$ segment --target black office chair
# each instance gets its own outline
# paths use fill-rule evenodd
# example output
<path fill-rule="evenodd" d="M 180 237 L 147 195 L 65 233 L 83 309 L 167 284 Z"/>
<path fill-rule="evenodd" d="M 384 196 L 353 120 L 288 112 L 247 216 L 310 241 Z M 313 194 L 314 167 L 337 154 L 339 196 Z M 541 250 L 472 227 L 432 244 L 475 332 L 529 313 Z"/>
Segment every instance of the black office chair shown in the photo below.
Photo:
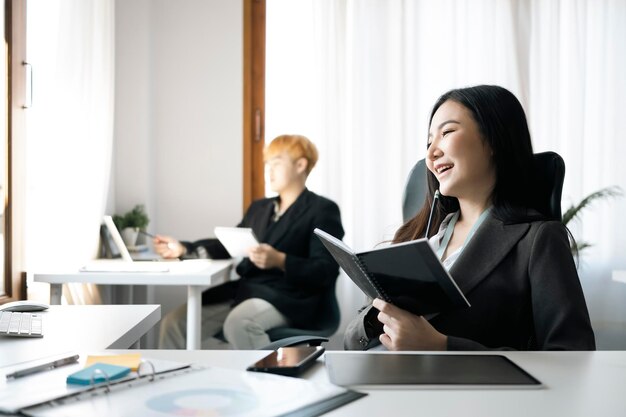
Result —
<path fill-rule="evenodd" d="M 305 329 L 290 327 L 280 327 L 272 329 L 267 332 L 272 343 L 262 348 L 264 350 L 273 350 L 279 347 L 284 347 L 305 344 L 315 346 L 328 341 L 328 338 L 334 334 L 338 328 L 340 321 L 340 311 L 335 292 L 335 284 L 323 296 L 316 315 L 316 327 L 312 329 Z"/>
<path fill-rule="evenodd" d="M 561 200 L 565 171 L 565 165 L 561 156 L 554 152 L 542 152 L 534 155 L 538 181 L 535 208 L 549 218 L 555 220 L 562 220 L 561 205 Z M 403 195 L 402 206 L 404 222 L 410 220 L 423 206 L 427 191 L 426 168 L 425 160 L 421 159 L 414 166 L 409 174 Z"/>

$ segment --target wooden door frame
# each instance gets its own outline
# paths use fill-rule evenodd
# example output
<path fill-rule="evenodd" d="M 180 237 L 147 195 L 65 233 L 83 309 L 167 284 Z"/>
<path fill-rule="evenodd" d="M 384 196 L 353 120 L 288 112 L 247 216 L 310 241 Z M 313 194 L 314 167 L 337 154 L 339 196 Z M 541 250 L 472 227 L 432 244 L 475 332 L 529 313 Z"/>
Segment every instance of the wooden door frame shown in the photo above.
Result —
<path fill-rule="evenodd" d="M 17 250 L 21 240 L 14 235 L 16 222 L 19 218 L 14 209 L 16 207 L 13 176 L 15 169 L 15 149 L 19 140 L 23 140 L 25 136 L 25 112 L 23 107 L 26 102 L 26 73 L 25 69 L 26 49 L 26 12 L 27 0 L 5 0 L 4 4 L 5 16 L 5 34 L 7 72 L 6 99 L 7 114 L 5 115 L 7 128 L 4 142 L 6 162 L 5 166 L 4 209 L 4 294 L 0 296 L 0 303 L 26 298 L 26 275 L 15 266 L 21 264 L 20 257 L 21 251 Z"/>
<path fill-rule="evenodd" d="M 243 45 L 243 74 L 244 78 L 243 83 L 243 189 L 243 208 L 244 212 L 253 200 L 265 197 L 265 189 L 263 151 L 265 140 L 265 55 L 266 0 L 244 0 Z"/>

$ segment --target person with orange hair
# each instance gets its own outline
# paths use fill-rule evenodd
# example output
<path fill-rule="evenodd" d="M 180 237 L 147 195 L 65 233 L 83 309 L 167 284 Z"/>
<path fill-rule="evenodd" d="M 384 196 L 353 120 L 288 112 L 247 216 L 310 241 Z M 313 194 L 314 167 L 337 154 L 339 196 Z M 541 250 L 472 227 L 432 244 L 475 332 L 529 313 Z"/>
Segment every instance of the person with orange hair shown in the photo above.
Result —
<path fill-rule="evenodd" d="M 274 139 L 264 150 L 264 160 L 268 169 L 271 188 L 279 196 L 254 201 L 237 227 L 251 227 L 261 243 L 249 251 L 248 256 L 237 265 L 236 271 L 241 278 L 210 289 L 203 293 L 202 324 L 202 347 L 214 346 L 218 343 L 214 336 L 222 332 L 230 347 L 237 349 L 257 349 L 270 343 L 267 331 L 275 327 L 292 326 L 302 328 L 314 328 L 319 309 L 324 307 L 321 300 L 324 294 L 334 289 L 339 270 L 336 262 L 313 233 L 314 228 L 320 228 L 341 239 L 344 233 L 337 204 L 308 190 L 305 183 L 318 158 L 317 148 L 309 139 L 300 135 L 282 135 Z M 205 239 L 192 243 L 179 241 L 171 237 L 158 235 L 153 240 L 156 252 L 165 258 L 178 258 L 193 253 L 210 255 L 215 258 L 227 253 L 215 239 Z M 165 316 L 161 323 L 160 348 L 185 348 L 186 304 Z"/>

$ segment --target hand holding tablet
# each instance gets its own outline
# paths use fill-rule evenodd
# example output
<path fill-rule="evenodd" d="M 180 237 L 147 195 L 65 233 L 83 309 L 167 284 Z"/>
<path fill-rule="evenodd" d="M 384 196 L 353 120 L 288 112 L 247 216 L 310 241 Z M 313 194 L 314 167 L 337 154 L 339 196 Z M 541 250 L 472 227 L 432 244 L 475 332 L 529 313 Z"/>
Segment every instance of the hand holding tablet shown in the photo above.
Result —
<path fill-rule="evenodd" d="M 253 247 L 258 246 L 259 242 L 251 228 L 227 227 L 216 227 L 214 231 L 216 236 L 232 257 L 244 257 L 248 256 L 248 250 Z"/>

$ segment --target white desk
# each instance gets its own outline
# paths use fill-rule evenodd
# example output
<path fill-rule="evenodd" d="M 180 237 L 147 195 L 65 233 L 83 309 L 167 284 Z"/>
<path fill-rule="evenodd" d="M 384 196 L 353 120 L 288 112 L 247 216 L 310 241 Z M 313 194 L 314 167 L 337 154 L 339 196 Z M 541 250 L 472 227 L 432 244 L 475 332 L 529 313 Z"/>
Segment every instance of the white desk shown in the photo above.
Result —
<path fill-rule="evenodd" d="M 232 261 L 228 260 L 194 260 L 179 262 L 167 262 L 170 272 L 79 272 L 77 267 L 74 271 L 63 271 L 39 273 L 33 273 L 33 279 L 37 282 L 45 282 L 50 284 L 50 304 L 60 304 L 63 283 L 85 283 L 115 285 L 184 285 L 188 287 L 187 308 L 187 349 L 199 349 L 201 345 L 201 311 L 202 291 L 209 287 L 223 283 L 229 279 Z M 111 262 L 121 262 L 115 260 Z"/>
<path fill-rule="evenodd" d="M 551 417 L 560 416 L 577 417 L 600 416 L 605 417 L 626 415 L 626 396 L 623 391 L 626 386 L 626 351 L 600 351 L 596 352 L 504 352 L 504 354 L 538 379 L 546 386 L 542 389 L 504 389 L 500 390 L 462 389 L 403 389 L 361 390 L 369 395 L 325 415 L 332 416 L 432 416 L 497 417 L 506 416 L 515 417 L 542 416 Z M 191 351 L 143 350 L 141 356 L 206 364 L 242 370 L 268 352 L 260 351 Z M 327 373 L 320 360 L 319 364 L 305 373 L 304 377 L 317 381 L 328 381 Z"/>
<path fill-rule="evenodd" d="M 160 305 L 89 305 L 87 306 L 51 306 L 49 310 L 42 312 L 44 338 L 0 337 L 0 367 L 19 363 L 69 351 L 84 351 L 108 349 L 127 349 L 149 330 L 160 321 Z"/>

